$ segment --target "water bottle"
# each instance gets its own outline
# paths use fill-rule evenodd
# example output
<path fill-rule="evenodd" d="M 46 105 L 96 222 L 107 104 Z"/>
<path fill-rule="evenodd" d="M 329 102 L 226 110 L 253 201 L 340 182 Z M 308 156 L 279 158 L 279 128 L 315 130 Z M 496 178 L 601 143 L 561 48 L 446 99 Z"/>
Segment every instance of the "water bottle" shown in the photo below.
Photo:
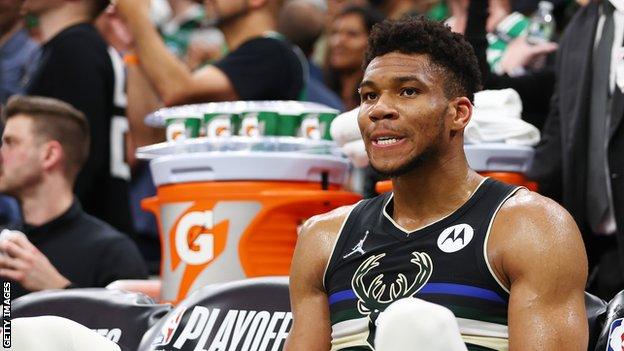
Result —
<path fill-rule="evenodd" d="M 527 33 L 526 40 L 529 44 L 534 45 L 551 41 L 555 30 L 555 21 L 552 15 L 553 5 L 551 2 L 545 1 L 540 1 L 538 5 L 538 9 L 531 18 Z"/>

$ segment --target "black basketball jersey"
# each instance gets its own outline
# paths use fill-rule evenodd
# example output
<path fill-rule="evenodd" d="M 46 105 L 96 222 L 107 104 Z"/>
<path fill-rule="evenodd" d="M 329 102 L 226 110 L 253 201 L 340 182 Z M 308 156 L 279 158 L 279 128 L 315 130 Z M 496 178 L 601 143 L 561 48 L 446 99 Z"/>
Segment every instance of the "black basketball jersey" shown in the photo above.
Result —
<path fill-rule="evenodd" d="M 393 207 L 392 194 L 388 193 L 358 203 L 347 217 L 337 240 L 325 273 L 324 282 L 329 302 L 332 331 L 332 350 L 374 350 L 375 320 L 391 302 L 406 297 L 415 297 L 447 307 L 456 315 L 463 339 L 470 350 L 508 350 L 507 311 L 509 293 L 495 276 L 487 260 L 487 240 L 494 217 L 504 202 L 520 189 L 488 178 L 482 182 L 467 202 L 451 214 L 423 228 L 409 232 L 392 220 Z"/>

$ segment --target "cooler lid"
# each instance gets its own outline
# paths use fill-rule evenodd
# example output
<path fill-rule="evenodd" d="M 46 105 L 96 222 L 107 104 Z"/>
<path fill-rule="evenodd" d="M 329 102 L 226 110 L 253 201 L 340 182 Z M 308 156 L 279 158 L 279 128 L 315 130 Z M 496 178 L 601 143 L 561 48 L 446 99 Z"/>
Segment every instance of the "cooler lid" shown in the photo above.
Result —
<path fill-rule="evenodd" d="M 464 145 L 465 153 L 470 167 L 476 171 L 481 172 L 485 171 L 500 172 L 511 172 L 524 173 L 528 172 L 534 157 L 534 149 L 529 146 L 515 145 L 499 143 L 483 143 L 481 144 L 468 144 Z"/>
<path fill-rule="evenodd" d="M 137 158 L 151 160 L 150 165 L 154 181 L 156 185 L 209 181 L 259 180 L 320 182 L 325 181 L 332 184 L 343 184 L 349 168 L 349 162 L 340 152 L 333 141 L 313 140 L 290 137 L 266 137 L 254 139 L 244 137 L 213 138 L 199 138 L 176 142 L 166 142 L 137 149 Z"/>

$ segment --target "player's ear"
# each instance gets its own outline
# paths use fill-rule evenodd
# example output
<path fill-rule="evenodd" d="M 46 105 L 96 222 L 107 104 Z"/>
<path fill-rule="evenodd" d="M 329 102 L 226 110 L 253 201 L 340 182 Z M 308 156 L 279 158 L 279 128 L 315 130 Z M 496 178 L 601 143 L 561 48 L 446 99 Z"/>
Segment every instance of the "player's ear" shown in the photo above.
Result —
<path fill-rule="evenodd" d="M 472 115 L 473 105 L 467 97 L 457 97 L 449 100 L 449 113 L 451 113 L 451 130 L 456 131 L 463 130 L 467 126 L 470 121 Z"/>

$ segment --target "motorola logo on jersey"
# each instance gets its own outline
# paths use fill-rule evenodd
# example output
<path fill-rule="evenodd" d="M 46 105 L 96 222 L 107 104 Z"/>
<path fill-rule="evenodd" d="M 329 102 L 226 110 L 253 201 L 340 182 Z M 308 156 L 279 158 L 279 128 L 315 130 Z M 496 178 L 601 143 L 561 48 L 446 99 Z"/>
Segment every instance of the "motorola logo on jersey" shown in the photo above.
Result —
<path fill-rule="evenodd" d="M 447 228 L 439 235 L 437 242 L 439 249 L 446 253 L 453 253 L 458 251 L 464 248 L 470 243 L 474 236 L 474 229 L 470 225 L 466 224 L 460 224 Z"/>
<path fill-rule="evenodd" d="M 620 318 L 612 322 L 609 331 L 609 336 L 608 340 L 607 351 L 624 351 L 624 327 L 623 323 L 624 318 Z"/>

